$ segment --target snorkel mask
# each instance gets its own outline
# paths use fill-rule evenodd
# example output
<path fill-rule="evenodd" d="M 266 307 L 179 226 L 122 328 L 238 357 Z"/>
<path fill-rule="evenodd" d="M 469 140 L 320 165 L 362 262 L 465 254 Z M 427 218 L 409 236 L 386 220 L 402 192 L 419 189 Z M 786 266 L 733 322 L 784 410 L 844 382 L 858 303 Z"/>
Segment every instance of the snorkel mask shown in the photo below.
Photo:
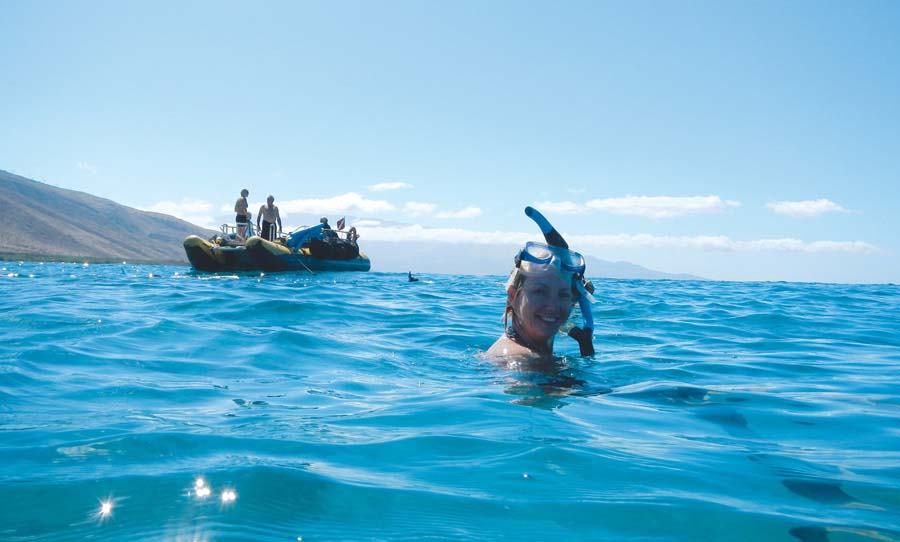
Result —
<path fill-rule="evenodd" d="M 567 334 L 577 341 L 582 356 L 590 356 L 595 354 L 592 339 L 594 326 L 590 302 L 592 301 L 593 285 L 583 278 L 586 266 L 584 258 L 580 253 L 568 249 L 568 244 L 543 215 L 531 206 L 525 208 L 525 214 L 537 223 L 543 233 L 546 243 L 528 242 L 515 257 L 516 268 L 510 277 L 508 285 L 514 284 L 519 274 L 529 274 L 548 271 L 552 268 L 566 275 L 571 276 L 573 287 L 577 295 L 584 323 L 583 328 L 573 327 Z"/>
<path fill-rule="evenodd" d="M 582 277 L 585 270 L 585 260 L 580 253 L 568 249 L 537 242 L 529 242 L 516 256 L 516 267 L 521 269 L 525 267 L 529 270 L 542 271 L 554 267 L 571 274 L 576 277 Z"/>

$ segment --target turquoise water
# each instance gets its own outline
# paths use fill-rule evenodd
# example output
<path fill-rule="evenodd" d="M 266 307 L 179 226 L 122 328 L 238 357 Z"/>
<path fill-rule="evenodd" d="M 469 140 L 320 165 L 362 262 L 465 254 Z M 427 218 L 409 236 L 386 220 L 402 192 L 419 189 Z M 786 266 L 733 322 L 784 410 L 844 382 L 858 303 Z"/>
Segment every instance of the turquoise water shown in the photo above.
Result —
<path fill-rule="evenodd" d="M 597 280 L 598 357 L 579 360 L 574 340 L 558 340 L 559 363 L 530 373 L 498 367 L 479 357 L 500 333 L 504 277 L 422 275 L 418 284 L 399 274 L 338 274 L 202 275 L 181 267 L 0 262 L 0 541 L 110 540 L 256 541 L 381 540 L 732 540 L 869 541 L 900 540 L 900 286 Z"/>

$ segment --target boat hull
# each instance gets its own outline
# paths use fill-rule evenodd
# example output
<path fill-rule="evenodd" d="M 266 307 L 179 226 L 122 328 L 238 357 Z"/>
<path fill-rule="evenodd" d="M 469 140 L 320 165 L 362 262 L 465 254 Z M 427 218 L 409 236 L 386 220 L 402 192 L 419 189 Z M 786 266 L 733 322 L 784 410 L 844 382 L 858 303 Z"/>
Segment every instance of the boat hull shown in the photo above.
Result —
<path fill-rule="evenodd" d="M 220 246 L 203 239 L 195 235 L 191 235 L 184 240 L 183 245 L 187 256 L 192 266 L 199 271 L 219 272 L 238 271 L 248 271 L 260 269 L 252 259 L 244 246 Z"/>
<path fill-rule="evenodd" d="M 285 271 L 300 270 L 323 271 L 356 271 L 365 272 L 371 269 L 371 261 L 361 250 L 358 257 L 344 260 L 328 259 L 322 259 L 311 256 L 304 251 L 296 252 L 283 245 L 265 240 L 259 237 L 251 237 L 246 244 L 246 248 L 251 258 L 261 269 L 269 271 Z"/>

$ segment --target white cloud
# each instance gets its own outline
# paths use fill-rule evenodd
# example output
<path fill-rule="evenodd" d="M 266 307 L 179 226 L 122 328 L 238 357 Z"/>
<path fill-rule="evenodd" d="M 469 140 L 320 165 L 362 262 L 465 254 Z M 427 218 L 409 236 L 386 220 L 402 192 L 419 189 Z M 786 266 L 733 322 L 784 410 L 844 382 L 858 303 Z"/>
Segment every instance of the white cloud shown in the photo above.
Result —
<path fill-rule="evenodd" d="M 739 201 L 722 200 L 719 196 L 710 195 L 708 196 L 678 197 L 666 196 L 630 196 L 619 198 L 595 199 L 585 203 L 588 208 L 619 215 L 641 216 L 654 219 L 668 218 L 693 214 L 705 214 L 722 212 L 729 207 L 741 206 Z"/>
<path fill-rule="evenodd" d="M 78 162 L 76 165 L 76 169 L 87 172 L 93 174 L 97 174 L 97 166 L 86 162 Z"/>
<path fill-rule="evenodd" d="M 612 234 L 608 235 L 582 235 L 572 236 L 569 240 L 570 245 L 627 248 L 682 249 L 705 250 L 733 250 L 734 246 L 733 242 L 726 236 L 660 236 L 648 234 Z"/>
<path fill-rule="evenodd" d="M 808 242 L 795 239 L 767 239 L 744 241 L 733 240 L 726 236 L 661 236 L 646 234 L 621 234 L 617 235 L 576 235 L 566 236 L 571 246 L 586 252 L 605 247 L 666 249 L 733 252 L 776 252 L 869 254 L 881 251 L 878 247 L 862 241 L 818 241 Z M 499 231 L 484 232 L 460 228 L 427 228 L 420 225 L 369 226 L 364 233 L 366 239 L 378 241 L 422 241 L 448 243 L 511 244 L 521 245 L 536 238 L 534 233 Z"/>
<path fill-rule="evenodd" d="M 825 198 L 815 200 L 770 202 L 766 204 L 767 208 L 772 209 L 775 213 L 800 218 L 813 218 L 829 212 L 849 212 L 841 206 Z"/>
<path fill-rule="evenodd" d="M 474 206 L 467 206 L 467 207 L 458 211 L 448 212 L 450 211 L 442 211 L 435 214 L 435 217 L 439 219 L 462 219 L 471 218 L 482 215 L 483 211 L 479 208 Z"/>
<path fill-rule="evenodd" d="M 466 208 L 456 211 L 438 211 L 438 205 L 431 203 L 410 201 L 405 204 L 403 210 L 406 214 L 413 217 L 427 215 L 440 219 L 462 219 L 471 218 L 482 215 L 483 211 L 479 208 L 475 206 L 467 206 Z"/>
<path fill-rule="evenodd" d="M 822 241 L 806 242 L 794 239 L 769 239 L 746 242 L 742 243 L 746 250 L 762 250 L 788 252 L 823 253 L 831 253 L 836 252 L 866 254 L 881 252 L 878 247 L 868 243 L 860 241 Z"/>
<path fill-rule="evenodd" d="M 386 182 L 382 183 L 379 183 L 369 186 L 370 191 L 383 191 L 414 188 L 412 185 L 404 182 Z"/>
<path fill-rule="evenodd" d="M 574 202 L 568 201 L 556 202 L 545 201 L 541 202 L 535 202 L 533 207 L 543 212 L 549 212 L 561 214 L 578 214 L 587 211 L 587 208 Z"/>
<path fill-rule="evenodd" d="M 523 244 L 534 236 L 526 233 L 518 232 L 483 232 L 459 228 L 429 228 L 419 225 L 394 225 L 390 226 L 369 227 L 365 231 L 366 239 L 381 241 L 423 241 L 445 243 L 508 244 Z"/>
<path fill-rule="evenodd" d="M 712 251 L 741 252 L 851 253 L 860 254 L 869 254 L 881 251 L 877 246 L 861 241 L 817 241 L 809 242 L 791 238 L 750 240 L 746 241 L 733 240 L 726 236 L 660 236 L 645 234 L 621 234 L 619 235 L 586 235 L 574 236 L 568 241 L 575 246 L 591 246 L 631 248 L 681 249 Z"/>
<path fill-rule="evenodd" d="M 200 200 L 183 199 L 179 202 L 163 201 L 146 208 L 138 207 L 142 210 L 170 215 L 203 227 L 211 229 L 217 229 L 219 225 L 213 213 L 214 207 L 212 203 Z"/>
<path fill-rule="evenodd" d="M 384 200 L 374 200 L 366 199 L 355 192 L 351 192 L 329 198 L 322 198 L 300 199 L 276 202 L 280 209 L 288 213 L 295 212 L 299 213 L 328 214 L 346 213 L 351 214 L 368 214 L 395 211 L 395 206 Z"/>
<path fill-rule="evenodd" d="M 437 208 L 436 204 L 430 203 L 409 201 L 405 204 L 403 210 L 405 213 L 411 216 L 417 216 L 426 215 L 434 213 Z"/>

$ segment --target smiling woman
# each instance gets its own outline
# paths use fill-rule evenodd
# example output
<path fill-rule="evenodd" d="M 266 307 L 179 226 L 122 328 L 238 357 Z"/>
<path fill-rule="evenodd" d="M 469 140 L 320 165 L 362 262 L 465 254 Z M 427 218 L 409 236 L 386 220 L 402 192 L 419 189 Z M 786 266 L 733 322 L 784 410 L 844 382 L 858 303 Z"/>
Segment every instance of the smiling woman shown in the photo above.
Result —
<path fill-rule="evenodd" d="M 494 357 L 510 356 L 517 357 L 540 357 L 552 355 L 554 339 L 561 326 L 568 320 L 576 298 L 573 294 L 572 273 L 563 271 L 553 266 L 548 266 L 541 270 L 525 272 L 519 267 L 514 271 L 507 286 L 507 306 L 504 316 L 505 332 L 488 351 L 487 355 Z"/>
<path fill-rule="evenodd" d="M 489 357 L 498 358 L 512 357 L 517 358 L 552 357 L 555 336 L 568 319 L 576 301 L 580 303 L 585 322 L 584 329 L 573 328 L 568 334 L 578 341 L 583 356 L 593 355 L 592 337 L 593 325 L 589 303 L 590 297 L 587 290 L 593 288 L 584 279 L 585 261 L 582 255 L 569 249 L 564 239 L 538 211 L 528 206 L 524 212 L 539 225 L 547 243 L 529 242 L 520 250 L 515 259 L 516 264 L 507 283 L 507 301 L 504 317 L 505 332 L 486 353 Z"/>

